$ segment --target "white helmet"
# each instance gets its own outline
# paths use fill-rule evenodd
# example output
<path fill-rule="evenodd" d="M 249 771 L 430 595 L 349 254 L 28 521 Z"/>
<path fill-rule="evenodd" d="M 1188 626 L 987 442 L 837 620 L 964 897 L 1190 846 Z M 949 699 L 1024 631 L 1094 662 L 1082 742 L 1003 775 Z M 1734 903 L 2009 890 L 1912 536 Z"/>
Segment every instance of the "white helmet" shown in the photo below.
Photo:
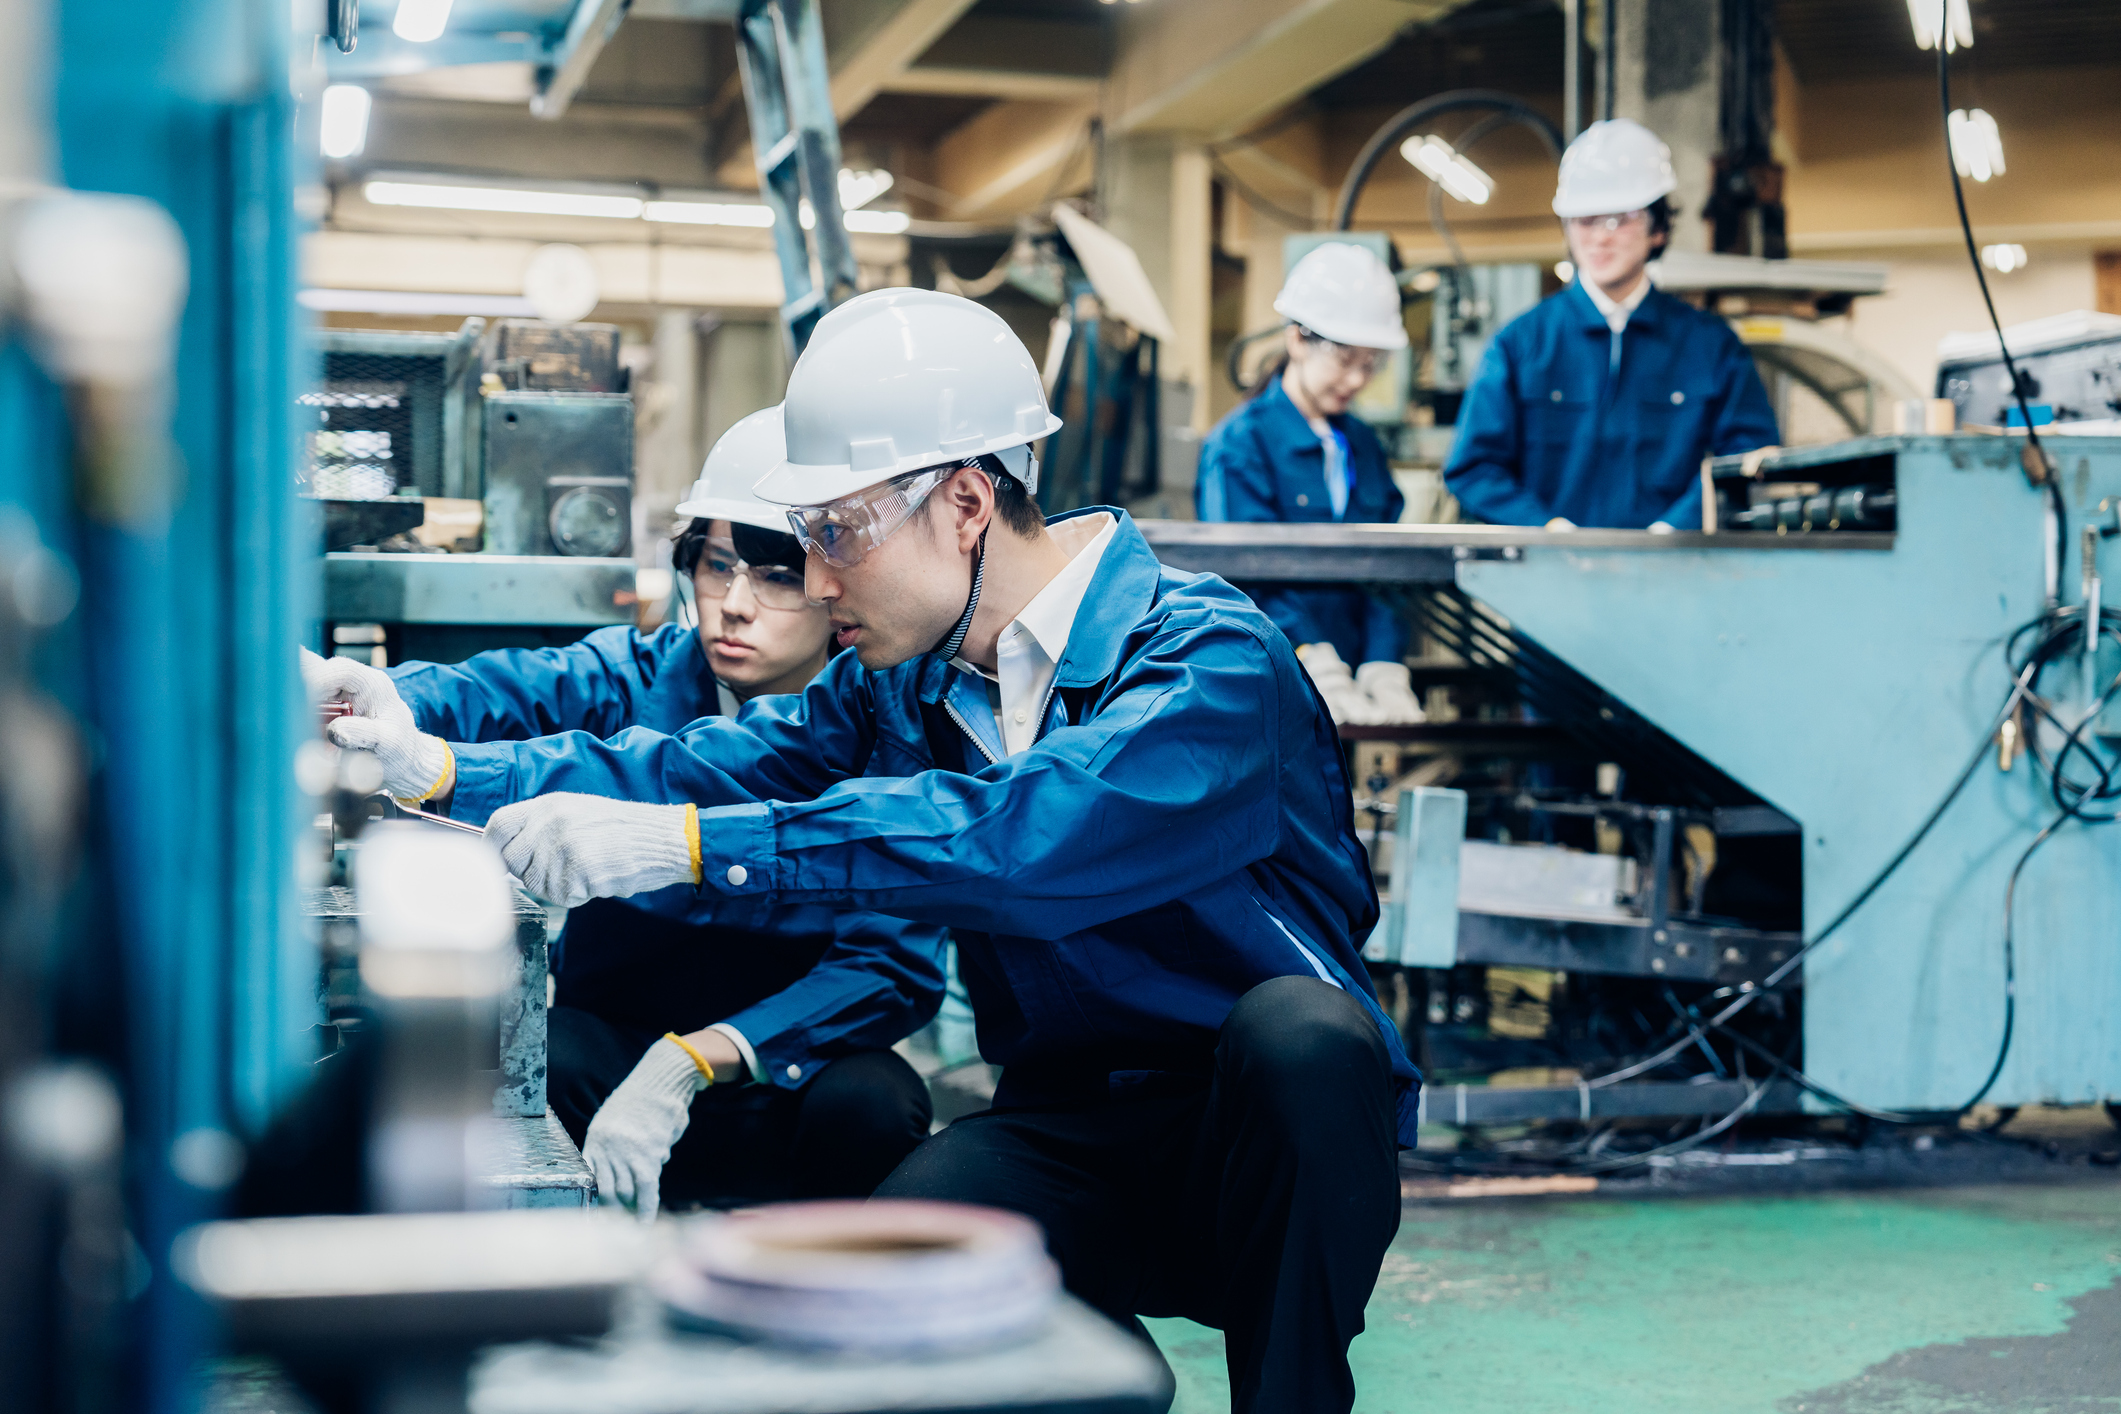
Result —
<path fill-rule="evenodd" d="M 786 458 L 754 487 L 759 498 L 784 505 L 818 505 L 850 495 L 903 473 L 993 453 L 1034 492 L 1037 468 L 1028 446 L 1063 426 L 1047 407 L 1039 366 L 1000 316 L 962 296 L 909 288 L 890 288 L 859 295 L 824 315 L 791 373 L 785 401 Z"/>
<path fill-rule="evenodd" d="M 784 508 L 758 499 L 751 488 L 786 457 L 782 407 L 778 405 L 750 414 L 733 425 L 716 441 L 687 497 L 675 507 L 676 514 L 704 519 L 724 519 L 756 528 L 787 533 L 790 528 Z"/>
<path fill-rule="evenodd" d="M 1567 218 L 1616 214 L 1646 208 L 1659 198 L 1671 194 L 1678 186 L 1667 145 L 1643 125 L 1624 118 L 1594 122 L 1568 146 L 1561 160 L 1557 191 L 1551 207 L 1557 216 Z"/>
<path fill-rule="evenodd" d="M 1342 241 L 1318 245 L 1298 261 L 1273 304 L 1275 311 L 1294 323 L 1336 343 L 1352 347 L 1392 350 L 1407 347 L 1398 283 L 1382 259 L 1367 248 Z"/>

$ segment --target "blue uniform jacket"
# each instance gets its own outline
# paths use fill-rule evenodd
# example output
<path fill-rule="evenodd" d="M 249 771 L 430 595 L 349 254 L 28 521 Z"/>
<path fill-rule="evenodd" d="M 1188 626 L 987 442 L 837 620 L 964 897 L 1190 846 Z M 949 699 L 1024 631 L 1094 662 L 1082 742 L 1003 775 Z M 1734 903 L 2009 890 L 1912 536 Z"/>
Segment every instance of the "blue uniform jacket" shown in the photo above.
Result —
<path fill-rule="evenodd" d="M 1246 990 L 1278 975 L 1322 976 L 1360 999 L 1377 1022 L 1400 1080 L 1401 1142 L 1414 1142 L 1418 1077 L 1372 991 L 1358 949 L 1378 918 L 1377 896 L 1353 825 L 1350 791 L 1334 726 L 1285 638 L 1249 600 L 1216 577 L 1165 570 L 1123 511 L 1081 607 L 1031 749 L 994 763 L 973 724 L 989 712 L 983 685 L 928 655 L 877 673 L 843 653 L 801 694 L 753 701 L 737 717 L 700 720 L 673 736 L 633 729 L 604 742 L 586 734 L 458 747 L 453 814 L 480 821 L 501 805 L 556 789 L 700 805 L 705 899 L 771 899 L 873 908 L 952 927 L 985 1058 L 1004 1067 L 997 1104 L 1082 1104 L 1168 1075 L 1206 1076 L 1221 1023 Z"/>
<path fill-rule="evenodd" d="M 1509 323 L 1493 340 L 1460 409 L 1455 446 L 1445 470 L 1447 487 L 1469 513 L 1493 524 L 1538 526 L 1559 515 L 1583 527 L 1640 529 L 1660 521 L 1685 532 L 1701 529 L 1700 465 L 1704 457 L 1747 451 L 1779 441 L 1775 417 L 1749 354 L 1724 321 L 1653 288 L 1632 314 L 1622 334 L 1615 337 L 1579 281 Z"/>
<path fill-rule="evenodd" d="M 888 1046 L 928 1022 L 942 1000 L 945 929 L 819 904 L 714 897 L 689 888 L 670 888 L 624 900 L 598 899 L 570 912 L 556 968 L 560 1001 L 625 1025 L 660 1033 L 727 1021 L 752 1043 L 764 1081 L 797 1089 L 835 1056 Z M 600 629 L 567 648 L 489 651 L 456 666 L 413 662 L 391 672 L 422 729 L 454 741 L 514 741 L 572 731 L 603 739 L 633 726 L 668 733 L 720 712 L 716 687 L 693 629 L 671 625 L 647 635 L 623 626 Z"/>
<path fill-rule="evenodd" d="M 1326 482 L 1322 443 L 1275 378 L 1257 395 L 1220 421 L 1203 442 L 1196 485 L 1196 513 L 1202 521 L 1333 523 L 1334 517 Z M 1404 647 L 1404 628 L 1395 612 L 1362 590 L 1251 584 L 1242 586 L 1294 644 L 1328 641 L 1349 665 L 1378 660 L 1397 661 Z M 1356 474 L 1342 523 L 1397 522 L 1405 501 L 1392 477 L 1384 450 L 1372 430 L 1358 418 L 1342 415 L 1327 419 L 1347 440 Z"/>

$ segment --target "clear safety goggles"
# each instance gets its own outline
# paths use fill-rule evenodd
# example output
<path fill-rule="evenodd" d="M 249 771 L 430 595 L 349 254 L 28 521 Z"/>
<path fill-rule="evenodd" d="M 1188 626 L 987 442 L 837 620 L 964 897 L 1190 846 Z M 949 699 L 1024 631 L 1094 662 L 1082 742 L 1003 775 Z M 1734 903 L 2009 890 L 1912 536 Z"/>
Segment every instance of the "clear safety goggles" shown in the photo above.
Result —
<path fill-rule="evenodd" d="M 1625 212 L 1567 218 L 1567 226 L 1572 231 L 1583 234 L 1598 232 L 1612 232 L 1647 221 L 1648 213 L 1643 208 Z"/>
<path fill-rule="evenodd" d="M 794 535 L 808 553 L 816 554 L 829 565 L 843 569 L 854 566 L 904 524 L 918 511 L 935 488 L 965 466 L 978 466 L 974 461 L 932 468 L 905 479 L 897 479 L 834 502 L 789 509 L 788 518 Z"/>
<path fill-rule="evenodd" d="M 714 600 L 726 600 L 738 579 L 743 579 L 760 607 L 777 610 L 799 610 L 808 606 L 801 566 L 752 566 L 739 557 L 731 540 L 710 537 L 697 557 L 691 571 L 695 584 L 704 597 Z"/>

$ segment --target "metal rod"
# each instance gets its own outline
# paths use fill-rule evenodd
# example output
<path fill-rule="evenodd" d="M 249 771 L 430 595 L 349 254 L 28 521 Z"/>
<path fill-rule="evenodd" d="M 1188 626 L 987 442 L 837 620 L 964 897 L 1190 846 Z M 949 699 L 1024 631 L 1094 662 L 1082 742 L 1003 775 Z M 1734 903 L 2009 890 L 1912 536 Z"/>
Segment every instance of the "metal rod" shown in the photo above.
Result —
<path fill-rule="evenodd" d="M 392 803 L 398 811 L 425 822 L 481 836 L 485 833 L 483 827 L 472 825 L 466 822 L 461 822 L 440 814 L 426 811 L 393 799 Z"/>
<path fill-rule="evenodd" d="M 1565 0 L 1565 48 L 1563 133 L 1565 142 L 1574 140 L 1580 130 L 1582 106 L 1582 18 L 1583 0 Z"/>
<path fill-rule="evenodd" d="M 1617 12 L 1619 0 L 1600 0 L 1603 45 L 1601 54 L 1599 111 L 1602 119 L 1609 121 L 1614 118 L 1617 84 Z"/>

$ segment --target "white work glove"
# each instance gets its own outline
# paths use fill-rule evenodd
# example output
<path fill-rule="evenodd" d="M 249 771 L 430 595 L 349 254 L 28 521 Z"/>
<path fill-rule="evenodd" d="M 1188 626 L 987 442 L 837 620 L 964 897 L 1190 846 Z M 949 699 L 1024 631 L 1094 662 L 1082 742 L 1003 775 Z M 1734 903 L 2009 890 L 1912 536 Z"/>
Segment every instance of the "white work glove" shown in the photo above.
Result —
<path fill-rule="evenodd" d="M 1546 531 L 1557 532 L 1573 531 L 1578 528 L 1577 524 L 1564 517 L 1556 516 L 1549 519 L 1543 527 Z"/>
<path fill-rule="evenodd" d="M 593 1116 L 585 1137 L 582 1155 L 594 1174 L 599 1202 L 632 1209 L 643 1222 L 651 1222 L 658 1213 L 660 1174 L 675 1144 L 687 1129 L 692 1098 L 708 1081 L 687 1050 L 666 1036 L 652 1046 Z"/>
<path fill-rule="evenodd" d="M 1409 668 L 1402 662 L 1378 660 L 1364 663 L 1356 670 L 1354 681 L 1371 703 L 1382 724 L 1413 724 L 1425 721 L 1425 713 L 1411 686 Z"/>
<path fill-rule="evenodd" d="M 1325 702 L 1335 724 L 1374 725 L 1383 720 L 1369 698 L 1357 685 L 1348 667 L 1330 643 L 1320 642 L 1301 646 L 1298 650 L 1299 659 Z"/>
<path fill-rule="evenodd" d="M 396 690 L 394 681 L 387 673 L 354 659 L 342 657 L 325 658 L 305 648 L 300 651 L 300 671 L 309 699 L 316 703 L 337 700 L 349 703 L 355 715 L 385 719 L 401 720 L 408 725 L 413 725 L 413 715 Z"/>
<path fill-rule="evenodd" d="M 695 806 L 638 804 L 578 793 L 552 793 L 496 810 L 486 825 L 486 836 L 498 847 L 509 870 L 535 895 L 559 906 L 576 907 L 593 897 L 622 897 L 679 883 L 696 884 L 699 880 L 698 824 Z"/>
<path fill-rule="evenodd" d="M 314 702 L 338 700 L 351 704 L 355 715 L 330 722 L 325 733 L 339 747 L 373 753 L 382 769 L 385 788 L 399 800 L 415 804 L 445 793 L 454 785 L 454 761 L 442 739 L 419 732 L 411 709 L 397 693 L 393 680 L 380 670 L 348 658 L 323 658 L 304 648 L 299 659 L 305 688 Z"/>

